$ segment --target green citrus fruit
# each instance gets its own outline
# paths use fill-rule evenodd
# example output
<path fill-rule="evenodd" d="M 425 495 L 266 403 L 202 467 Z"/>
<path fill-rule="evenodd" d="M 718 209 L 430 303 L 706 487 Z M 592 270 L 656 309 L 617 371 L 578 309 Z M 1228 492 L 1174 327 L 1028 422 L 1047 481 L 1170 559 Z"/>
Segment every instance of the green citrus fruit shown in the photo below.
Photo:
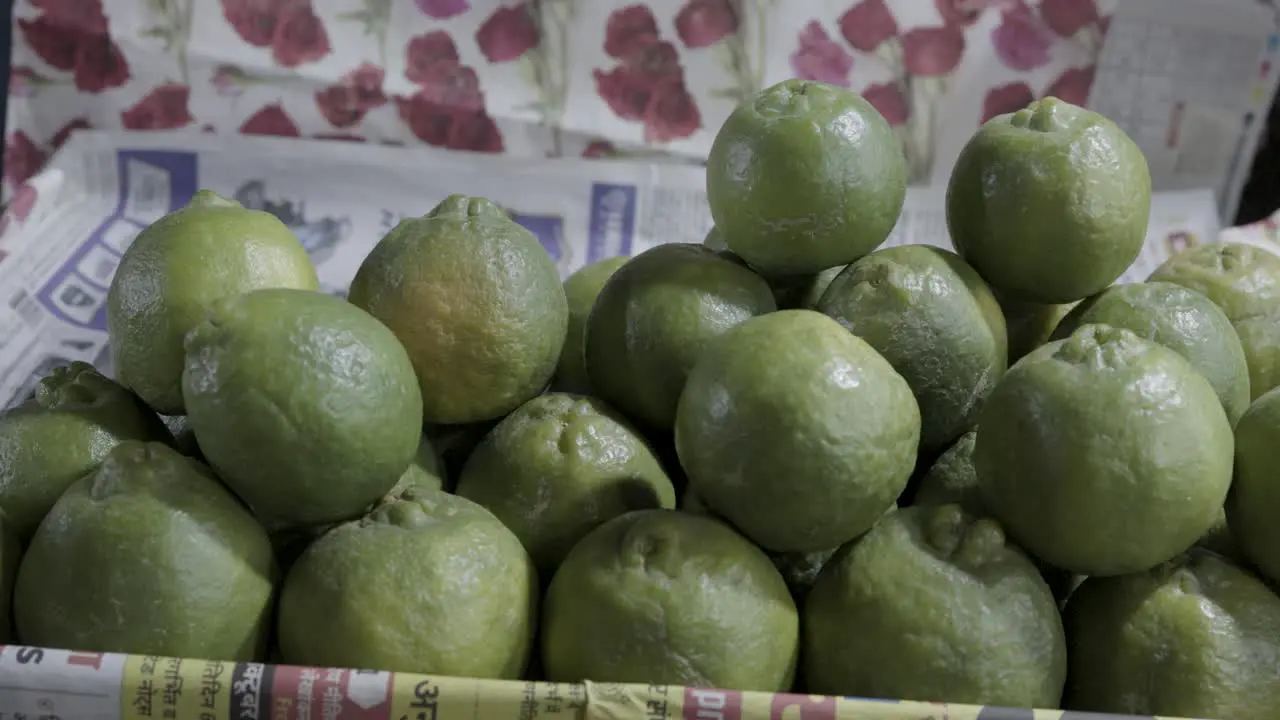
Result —
<path fill-rule="evenodd" d="M 0 416 L 0 506 L 8 518 L 7 524 L 22 542 L 26 541 L 62 493 L 74 482 L 94 470 L 114 447 L 127 440 L 171 442 L 170 435 L 160 419 L 132 393 L 98 373 L 87 363 L 75 362 L 70 365 L 57 368 L 39 382 L 33 398 Z"/>
<path fill-rule="evenodd" d="M 268 212 L 247 209 L 203 189 L 183 208 L 166 215 L 141 232 L 124 253 L 107 294 L 107 329 L 116 379 L 161 413 L 182 414 L 181 376 L 183 368 L 183 338 L 187 332 L 203 320 L 210 305 L 217 300 L 261 288 L 281 287 L 314 290 L 319 286 L 316 273 L 303 247 L 282 222 Z"/>
<path fill-rule="evenodd" d="M 803 612 L 805 653 L 803 671 L 810 692 L 838 695 L 1022 707 L 1057 707 L 1066 674 L 1066 647 L 1056 601 L 1029 558 L 1007 541 L 1000 525 L 992 519 L 971 517 L 955 505 L 903 508 L 885 517 L 863 537 L 840 551 L 825 567 L 807 597 Z"/>
<path fill-rule="evenodd" d="M 1055 304 L 1043 304 L 1019 300 L 993 288 L 1005 318 L 1008 338 L 1009 354 L 1008 366 L 1011 365 L 1036 348 L 1048 342 L 1057 325 L 1074 308 L 1077 303 Z"/>
<path fill-rule="evenodd" d="M 47 647 L 231 661 L 261 660 L 270 623 L 275 575 L 271 544 L 264 529 L 206 467 L 160 443 L 129 441 L 117 445 L 94 472 L 78 480 L 60 497 L 31 540 L 18 573 L 14 597 L 17 632 L 24 643 Z"/>
<path fill-rule="evenodd" d="M 706 176 L 708 200 L 713 218 L 729 249 L 766 275 L 811 274 L 856 260 L 881 245 L 895 226 L 904 203 L 908 168 L 899 138 L 872 105 L 856 93 L 827 84 L 793 79 L 765 88 L 743 102 L 723 123 L 709 151 Z"/>
<path fill-rule="evenodd" d="M 397 495 L 411 488 L 425 491 L 432 490 L 450 490 L 444 466 L 429 437 L 424 434 L 421 438 L 416 454 L 389 494 Z"/>
<path fill-rule="evenodd" d="M 1231 481 L 1233 440 L 1231 425 L 1210 383 L 1176 352 L 1121 328 L 1084 324 L 1068 338 L 1041 346 L 1008 370 L 980 413 L 973 459 L 985 504 L 1020 544 L 1047 563 L 1074 573 L 1106 576 L 1147 570 L 1187 549 L 1209 530 L 1219 514 Z"/>
<path fill-rule="evenodd" d="M 1252 316 L 1268 314 L 1280 301 L 1280 257 L 1254 246 L 1234 243 L 1214 243 L 1191 247 L 1172 256 L 1151 274 L 1148 281 L 1164 281 L 1184 286 L 1201 293 L 1218 305 L 1233 323 Z"/>
<path fill-rule="evenodd" d="M 1054 332 L 1053 339 L 1063 339 L 1079 326 L 1085 324 L 1103 324 L 1130 330 L 1139 336 L 1170 348 L 1183 357 L 1211 383 L 1233 425 L 1248 406 L 1250 400 L 1249 375 L 1245 355 L 1238 336 L 1227 316 L 1205 295 L 1173 283 L 1154 281 L 1114 286 L 1081 302 L 1063 319 Z"/>
<path fill-rule="evenodd" d="M 972 460 L 973 450 L 976 443 L 976 431 L 969 431 L 962 435 L 945 451 L 938 457 L 923 476 L 917 489 L 912 504 L 934 506 L 958 503 L 966 512 L 980 516 L 987 514 L 978 483 L 977 473 Z"/>
<path fill-rule="evenodd" d="M 1266 393 L 1249 407 L 1235 427 L 1235 479 L 1228 498 L 1227 513 L 1233 537 L 1246 556 L 1270 579 L 1280 582 L 1280 473 L 1276 472 L 1280 464 L 1280 388 Z"/>
<path fill-rule="evenodd" d="M 1266 314 L 1256 315 L 1238 320 L 1233 325 L 1247 361 L 1251 399 L 1255 400 L 1276 387 L 1280 387 L 1280 301 Z"/>
<path fill-rule="evenodd" d="M 670 428 L 685 379 L 704 346 L 711 340 L 752 317 L 776 310 L 769 284 L 736 259 L 698 245 L 673 243 L 656 246 L 638 255 L 613 274 L 600 293 L 586 325 L 586 364 L 593 392 L 629 416 L 657 429 Z"/>
<path fill-rule="evenodd" d="M 868 344 L 821 313 L 793 309 L 752 318 L 708 345 L 691 373 L 680 400 L 674 431 L 679 459 L 697 493 L 709 506 L 758 544 L 772 551 L 820 551 L 835 547 L 865 532 L 903 490 L 914 466 L 920 430 L 920 411 L 906 381 Z"/>
<path fill-rule="evenodd" d="M 798 651 L 798 613 L 784 583 L 766 555 L 719 520 L 668 510 L 643 510 L 619 516 L 594 529 L 576 545 L 554 575 L 544 604 L 541 644 L 543 664 L 548 677 L 555 682 L 603 681 L 666 684 L 776 692 L 790 689 Z"/>
<path fill-rule="evenodd" d="M 517 679 L 524 672 L 533 641 L 538 587 L 536 571 L 517 538 L 490 513 L 469 500 L 440 492 L 411 490 L 378 506 L 364 518 L 340 525 L 317 539 L 289 570 L 280 599 L 276 629 L 284 662 L 311 666 L 376 668 L 400 672 L 480 678 Z"/>
<path fill-rule="evenodd" d="M 729 250 L 728 245 L 724 240 L 723 236 L 714 225 L 708 232 L 704 238 L 703 245 L 711 250 L 719 252 Z"/>
<path fill-rule="evenodd" d="M 349 300 L 389 326 L 407 350 L 421 386 L 425 419 L 432 424 L 463 424 L 499 418 L 542 391 L 552 377 L 567 335 L 568 303 L 555 265 L 536 238 L 496 205 L 485 199 L 452 195 L 422 218 L 404 220 L 381 240 L 363 262 L 350 286 Z"/>
<path fill-rule="evenodd" d="M 1024 300 L 1048 304 L 1072 302 L 1100 291 L 1116 280 L 1136 259 L 1144 242 L 1150 207 L 1151 181 L 1144 154 L 1123 130 L 1102 115 L 1048 96 L 1016 112 L 997 116 L 984 124 L 962 150 L 952 171 L 947 192 L 947 225 L 956 249 L 991 284 Z"/>
<path fill-rule="evenodd" d="M 328 523 L 355 517 L 392 488 L 415 456 L 422 434 L 422 403 L 409 357 L 388 328 L 352 304 L 323 293 L 285 289 L 259 290 L 213 304 L 208 319 L 188 335 L 183 387 L 189 418 L 205 456 L 221 477 L 269 527 Z"/>
<path fill-rule="evenodd" d="M 568 303 L 568 329 L 563 349 L 560 356 L 553 382 L 555 388 L 564 392 L 589 394 L 590 388 L 585 359 L 585 336 L 587 319 L 604 284 L 614 272 L 627 262 L 628 257 L 613 257 L 585 266 L 572 274 L 563 284 Z"/>
<path fill-rule="evenodd" d="M 1271 720 L 1280 706 L 1280 677 L 1270 659 L 1280 656 L 1280 600 L 1265 584 L 1211 552 L 1196 550 L 1146 572 L 1109 578 L 1089 578 L 1074 592 L 1064 611 L 1071 666 L 1063 706 L 1076 710 L 1147 716 L 1218 718 L 1237 720 Z"/>
<path fill-rule="evenodd" d="M 612 410 L 593 398 L 552 392 L 530 400 L 500 422 L 473 451 L 459 478 L 457 494 L 484 506 L 517 535 L 541 571 L 552 572 L 571 549 L 586 533 L 609 519 L 632 510 L 675 507 L 675 489 L 645 440 Z"/>
<path fill-rule="evenodd" d="M 817 308 L 873 346 L 909 384 L 919 404 L 921 418 L 920 447 L 925 452 L 939 451 L 972 427 L 983 402 L 1006 368 L 1008 351 L 1004 319 L 996 299 L 979 275 L 954 253 L 925 245 L 905 245 L 880 249 L 851 264 L 830 283 Z"/>

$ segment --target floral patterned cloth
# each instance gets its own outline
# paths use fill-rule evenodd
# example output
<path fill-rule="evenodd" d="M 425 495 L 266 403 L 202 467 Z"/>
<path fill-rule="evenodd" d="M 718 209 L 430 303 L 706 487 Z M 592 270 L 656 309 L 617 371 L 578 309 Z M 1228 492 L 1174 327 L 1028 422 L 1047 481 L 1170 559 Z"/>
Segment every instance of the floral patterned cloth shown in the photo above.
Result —
<path fill-rule="evenodd" d="M 744 96 L 788 76 L 818 80 L 859 90 L 900 133 L 917 181 L 935 180 L 980 121 L 1049 93 L 1082 104 L 1088 95 L 1112 0 L 432 0 L 17 0 L 2 192 L 7 200 L 76 129 L 195 130 L 402 144 L 421 143 L 458 150 L 538 156 L 667 156 L 699 161 L 721 122 Z"/>

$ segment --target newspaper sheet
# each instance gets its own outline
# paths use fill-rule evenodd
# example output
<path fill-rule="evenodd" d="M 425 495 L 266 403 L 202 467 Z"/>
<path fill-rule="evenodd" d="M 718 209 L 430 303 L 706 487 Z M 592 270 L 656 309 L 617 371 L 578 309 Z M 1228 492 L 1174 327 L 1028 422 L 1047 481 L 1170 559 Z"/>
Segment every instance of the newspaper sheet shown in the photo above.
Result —
<path fill-rule="evenodd" d="M 21 400 L 48 369 L 73 360 L 89 361 L 109 373 L 104 300 L 122 251 L 146 225 L 184 204 L 197 189 L 210 189 L 278 216 L 308 249 L 325 291 L 342 294 L 370 248 L 403 217 L 423 215 L 449 193 L 480 195 L 499 203 L 539 239 L 565 276 L 583 265 L 606 257 L 635 254 L 665 242 L 701 242 L 712 225 L 701 168 L 682 164 L 621 161 L 551 160 L 469 155 L 427 148 L 409 149 L 256 137 L 219 138 L 198 133 L 127 133 L 98 131 L 77 133 L 0 220 L 6 225 L 0 246 L 0 404 Z M 1140 280 L 1172 253 L 1188 245 L 1215 241 L 1219 230 L 1213 193 L 1200 190 L 1155 194 L 1146 246 L 1124 279 Z M 922 243 L 950 248 L 943 209 L 943 189 L 910 189 L 902 216 L 887 244 Z"/>
<path fill-rule="evenodd" d="M 1013 709 L 952 704 L 702 689 L 675 686 L 608 683 L 561 683 L 482 680 L 353 669 L 320 668 L 133 655 L 76 652 L 20 646 L 0 646 L 0 713 L 18 720 L 424 720 L 1126 720 L 1124 716 L 1045 710 Z M 1169 720 L 1174 718 L 1131 717 L 1127 720 Z"/>

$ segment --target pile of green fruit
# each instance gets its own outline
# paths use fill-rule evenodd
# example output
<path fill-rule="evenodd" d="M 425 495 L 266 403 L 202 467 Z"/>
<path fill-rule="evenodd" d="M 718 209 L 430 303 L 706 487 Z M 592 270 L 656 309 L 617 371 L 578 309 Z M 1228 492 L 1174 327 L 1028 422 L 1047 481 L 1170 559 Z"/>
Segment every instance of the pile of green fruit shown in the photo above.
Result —
<path fill-rule="evenodd" d="M 564 282 L 536 240 L 489 200 L 456 196 L 389 232 L 362 263 L 345 299 L 323 294 L 303 248 L 276 219 L 205 191 L 140 234 L 125 254 L 108 294 L 114 381 L 81 363 L 54 371 L 27 402 L 0 418 L 0 507 L 4 510 L 3 573 L 17 640 L 37 646 L 497 678 L 615 681 L 1244 720 L 1274 718 L 1280 699 L 1280 491 L 1280 339 L 1280 257 L 1236 244 L 1194 247 L 1168 260 L 1147 282 L 1114 285 L 1143 249 L 1151 189 L 1142 152 L 1107 118 L 1049 97 L 985 123 L 964 149 L 950 182 L 946 215 L 957 253 L 926 246 L 880 247 L 896 223 L 904 201 L 907 167 L 892 129 L 861 96 L 816 82 L 787 81 L 758 93 L 729 117 L 711 148 L 706 185 L 716 228 L 703 244 L 669 244 L 585 267 Z"/>

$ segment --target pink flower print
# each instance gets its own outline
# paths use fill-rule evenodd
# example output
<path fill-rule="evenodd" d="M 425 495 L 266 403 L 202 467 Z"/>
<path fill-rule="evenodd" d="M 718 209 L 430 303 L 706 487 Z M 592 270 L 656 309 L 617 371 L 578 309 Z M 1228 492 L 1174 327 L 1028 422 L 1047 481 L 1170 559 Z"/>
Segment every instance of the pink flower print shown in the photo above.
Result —
<path fill-rule="evenodd" d="M 798 34 L 798 46 L 790 57 L 791 68 L 796 78 L 821 82 L 844 87 L 849 87 L 849 77 L 855 59 L 838 43 L 832 40 L 818 21 L 813 20 Z"/>

